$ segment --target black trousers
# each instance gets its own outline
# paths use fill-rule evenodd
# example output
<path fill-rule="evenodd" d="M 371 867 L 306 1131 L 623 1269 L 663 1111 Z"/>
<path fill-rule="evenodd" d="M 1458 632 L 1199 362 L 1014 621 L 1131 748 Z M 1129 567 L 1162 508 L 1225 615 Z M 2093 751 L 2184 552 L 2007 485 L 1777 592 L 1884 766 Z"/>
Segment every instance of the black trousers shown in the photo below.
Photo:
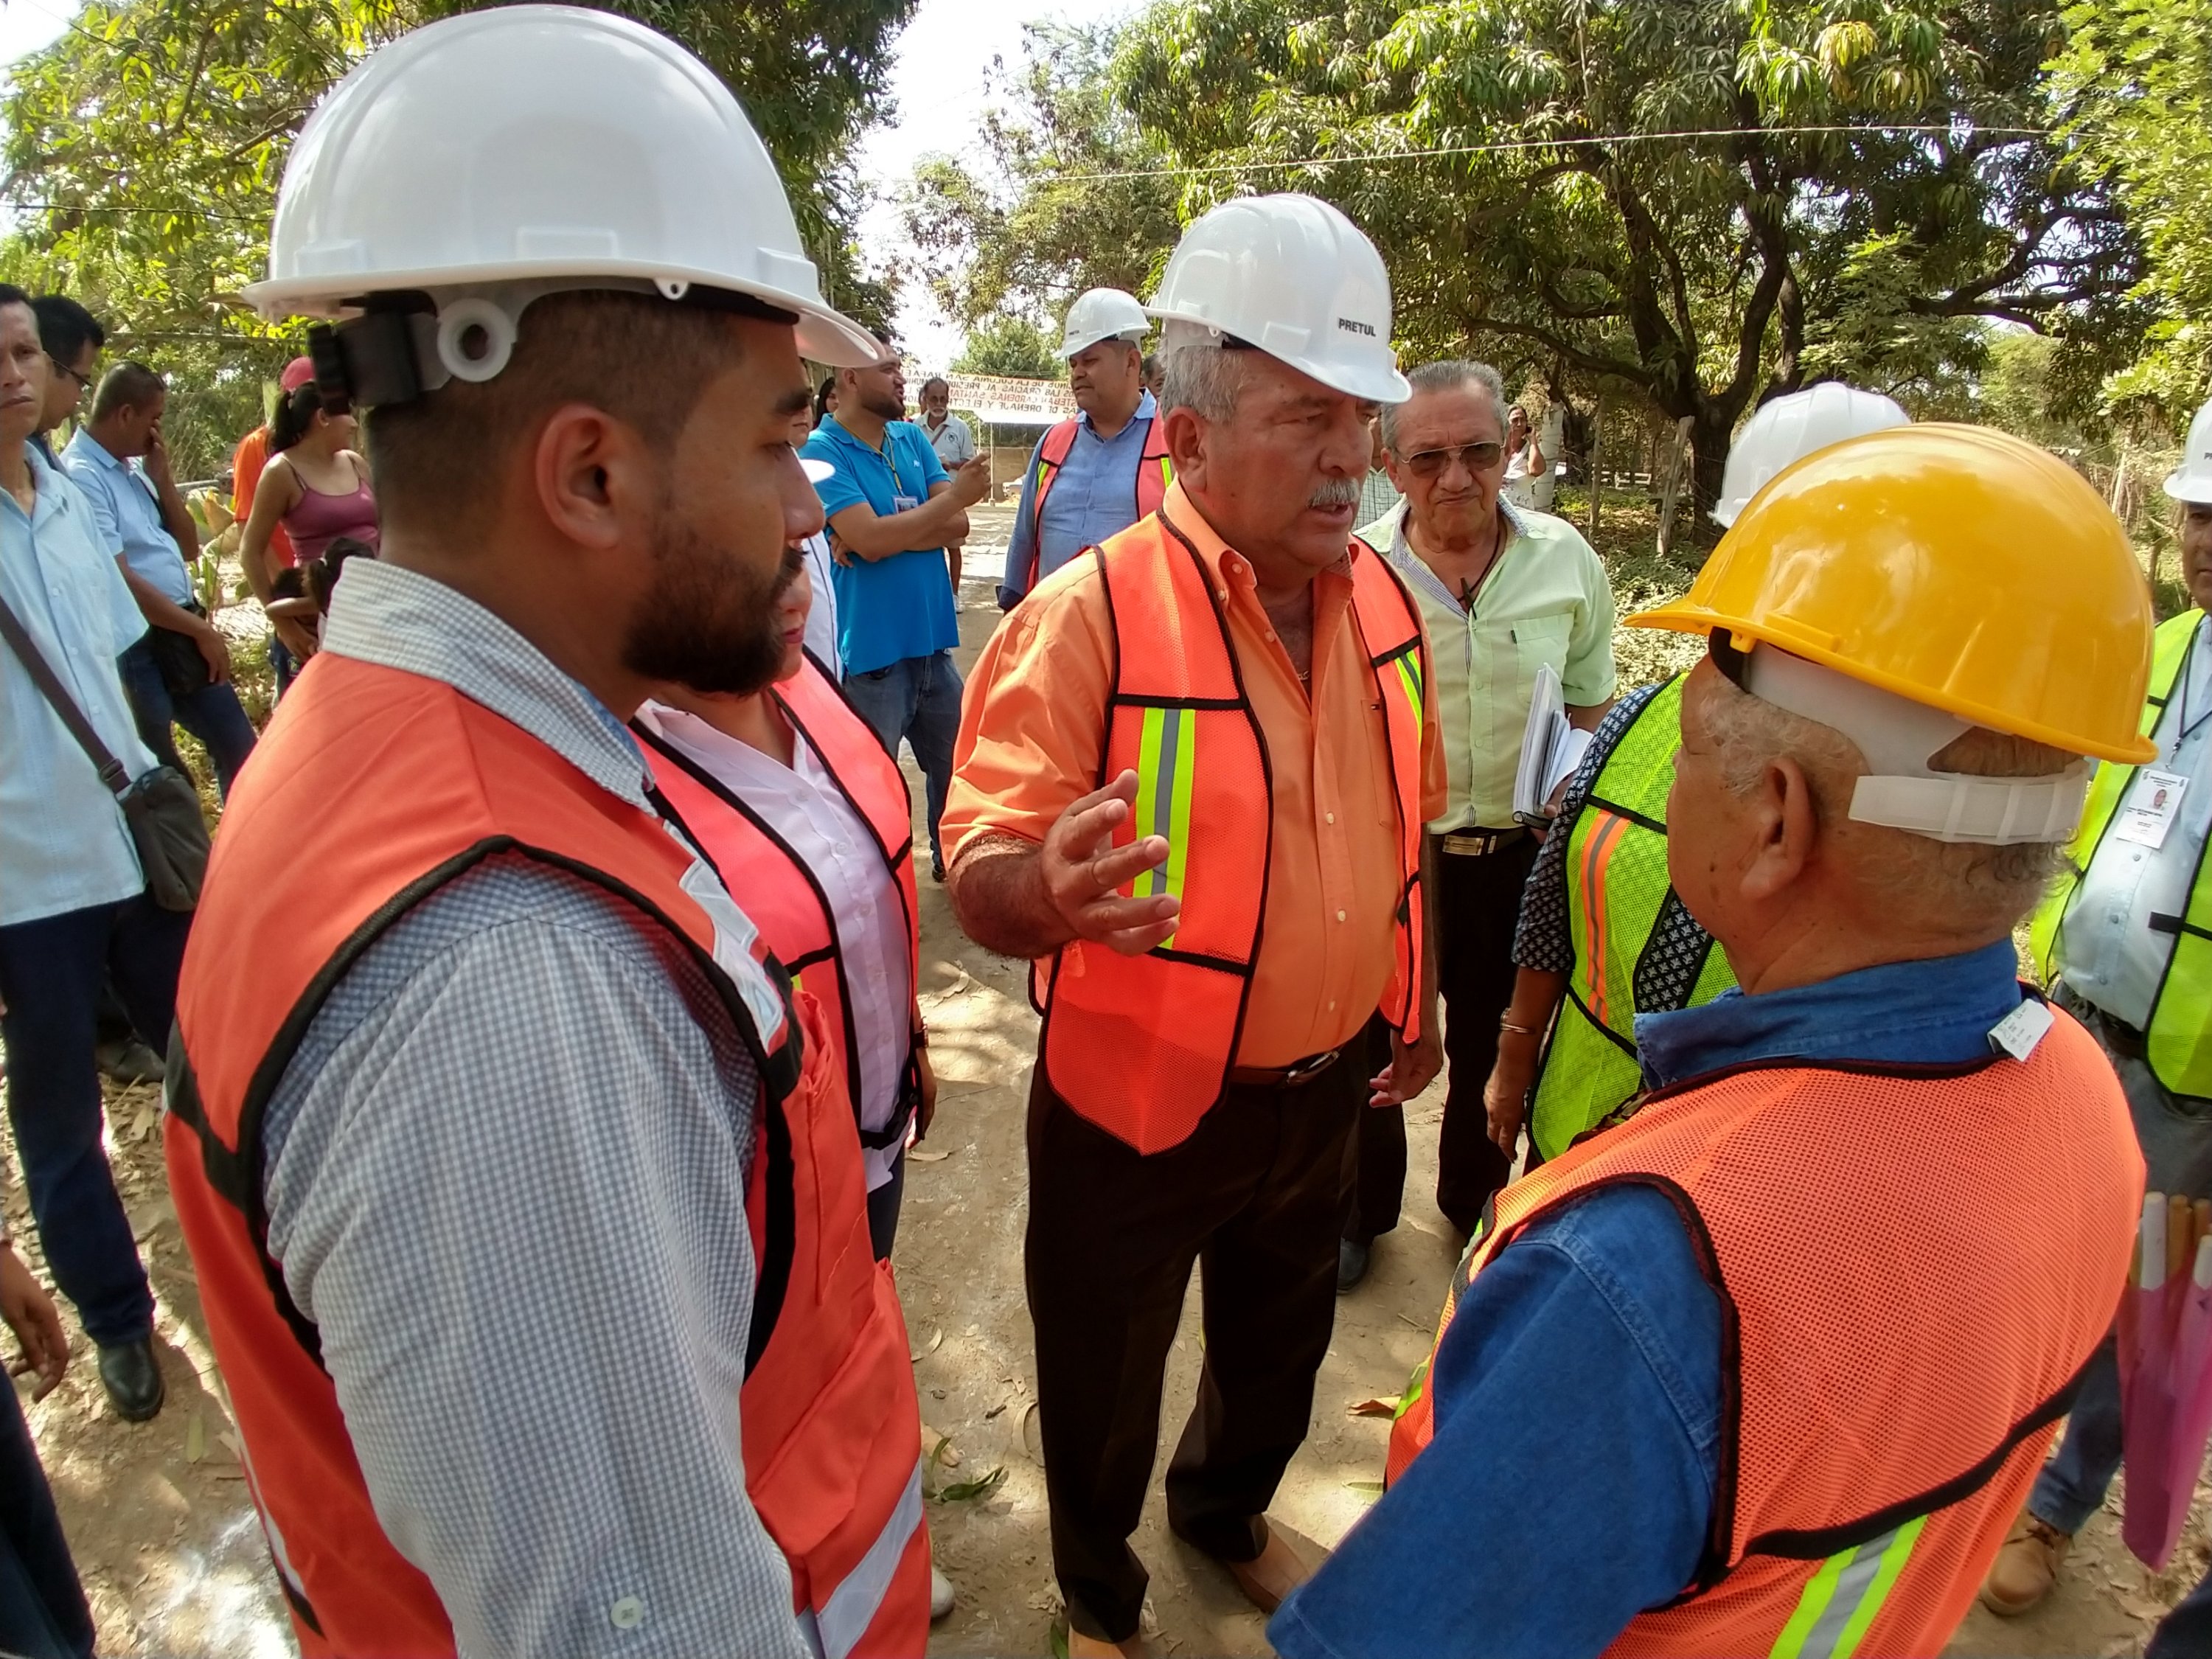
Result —
<path fill-rule="evenodd" d="M 1534 836 L 1527 836 L 1497 853 L 1478 858 L 1438 854 L 1439 981 L 1449 1082 L 1440 1138 L 1437 1203 L 1447 1219 L 1462 1234 L 1473 1233 L 1491 1196 L 1507 1182 L 1511 1159 L 1489 1139 L 1483 1094 L 1497 1056 L 1500 1018 L 1510 1003 L 1516 970 L 1510 956 L 1524 889 L 1540 845 Z"/>
<path fill-rule="evenodd" d="M 1127 1542 L 1139 1521 L 1158 1446 L 1164 1370 L 1194 1262 L 1201 1269 L 1206 1351 L 1198 1396 L 1165 1477 L 1170 1522 L 1180 1537 L 1222 1560 L 1251 1560 L 1265 1543 L 1258 1523 L 1310 1425 L 1315 1378 L 1332 1334 L 1343 1162 L 1369 1077 L 1358 1044 L 1327 1072 L 1298 1087 L 1232 1088 L 1182 1146 L 1146 1157 L 1079 1116 L 1048 1089 L 1040 1061 L 1032 1086 L 1028 1127 L 1030 1203 L 1025 1253 L 1054 1565 L 1073 1627 L 1095 1638 L 1123 1642 L 1137 1632 L 1148 1574 Z"/>
<path fill-rule="evenodd" d="M 1407 1146 L 1403 1107 L 1362 1107 L 1354 1133 L 1348 1140 L 1344 1176 L 1342 1237 L 1361 1246 L 1395 1229 L 1401 1218 L 1403 1188 L 1407 1166 Z M 1366 1073 L 1370 1079 L 1388 1068 L 1392 1060 L 1391 1029 L 1378 1013 L 1364 1035 Z"/>

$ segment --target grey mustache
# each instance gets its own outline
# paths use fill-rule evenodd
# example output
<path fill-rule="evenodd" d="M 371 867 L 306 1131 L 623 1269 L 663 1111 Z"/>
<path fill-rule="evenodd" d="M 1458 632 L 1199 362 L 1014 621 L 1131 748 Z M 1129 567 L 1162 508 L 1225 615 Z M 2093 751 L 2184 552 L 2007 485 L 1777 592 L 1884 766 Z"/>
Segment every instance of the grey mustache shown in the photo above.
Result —
<path fill-rule="evenodd" d="M 1349 478 L 1325 479 L 1310 495 L 1309 506 L 1316 508 L 1355 506 L 1360 498 L 1360 485 Z"/>

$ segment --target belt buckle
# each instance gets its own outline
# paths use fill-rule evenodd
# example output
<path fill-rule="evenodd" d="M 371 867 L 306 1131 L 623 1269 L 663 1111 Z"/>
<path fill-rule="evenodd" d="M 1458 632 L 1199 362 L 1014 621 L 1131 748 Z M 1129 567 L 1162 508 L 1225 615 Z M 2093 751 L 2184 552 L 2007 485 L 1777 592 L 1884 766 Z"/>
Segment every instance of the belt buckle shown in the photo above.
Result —
<path fill-rule="evenodd" d="M 1492 834 L 1471 831 L 1453 831 L 1443 836 L 1443 850 L 1450 854 L 1462 856 L 1486 856 L 1493 850 L 1497 837 Z"/>
<path fill-rule="evenodd" d="M 1285 1068 L 1283 1081 L 1285 1085 L 1298 1085 L 1309 1080 L 1326 1070 L 1336 1061 L 1342 1051 L 1340 1048 L 1318 1055 L 1310 1057 Z"/>

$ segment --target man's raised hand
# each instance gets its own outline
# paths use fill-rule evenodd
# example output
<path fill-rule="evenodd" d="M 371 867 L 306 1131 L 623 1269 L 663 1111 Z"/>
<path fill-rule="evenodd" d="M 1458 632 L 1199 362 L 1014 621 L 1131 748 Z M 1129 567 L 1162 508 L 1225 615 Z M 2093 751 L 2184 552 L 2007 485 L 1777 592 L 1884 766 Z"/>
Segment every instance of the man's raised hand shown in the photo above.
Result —
<path fill-rule="evenodd" d="M 1053 908 L 1076 938 L 1101 943 L 1124 955 L 1139 955 L 1153 948 L 1176 931 L 1180 904 L 1171 895 L 1123 898 L 1117 890 L 1166 861 L 1170 848 L 1164 836 L 1147 836 L 1118 848 L 1113 845 L 1114 832 L 1129 818 L 1138 791 L 1138 775 L 1127 769 L 1104 788 L 1077 799 L 1065 811 L 1046 835 L 1040 869 Z"/>

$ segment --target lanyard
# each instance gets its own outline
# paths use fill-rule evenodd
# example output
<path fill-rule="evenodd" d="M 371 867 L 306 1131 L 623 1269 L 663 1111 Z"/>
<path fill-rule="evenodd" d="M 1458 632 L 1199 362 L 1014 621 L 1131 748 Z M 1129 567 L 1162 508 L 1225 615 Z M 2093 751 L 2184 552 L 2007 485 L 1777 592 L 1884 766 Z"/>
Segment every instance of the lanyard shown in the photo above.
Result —
<path fill-rule="evenodd" d="M 2176 755 L 2182 744 L 2209 720 L 2212 720 L 2212 708 L 2208 708 L 2191 720 L 2189 710 L 2191 682 L 2194 679 L 2198 646 L 2203 642 L 2201 626 L 2199 634 L 2191 639 L 2178 676 L 2179 689 L 2175 704 L 2177 731 L 2172 750 Z"/>

